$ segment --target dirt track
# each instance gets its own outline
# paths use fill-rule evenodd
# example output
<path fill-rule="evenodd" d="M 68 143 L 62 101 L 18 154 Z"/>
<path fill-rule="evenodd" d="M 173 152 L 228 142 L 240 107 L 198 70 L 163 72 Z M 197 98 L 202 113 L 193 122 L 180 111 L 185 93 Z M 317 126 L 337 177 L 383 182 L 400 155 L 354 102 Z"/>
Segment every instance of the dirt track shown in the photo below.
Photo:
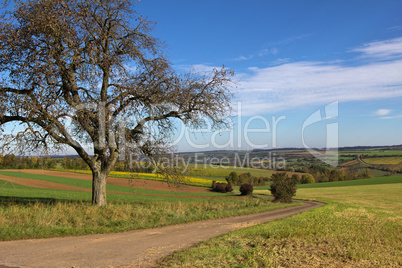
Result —
<path fill-rule="evenodd" d="M 98 235 L 30 240 L 0 242 L 0 267 L 42 267 L 154 267 L 156 260 L 172 253 L 177 250 L 185 249 L 199 242 L 228 232 L 300 213 L 324 205 L 321 203 L 310 201 L 305 201 L 305 206 L 295 207 L 257 214 L 226 218 L 158 228 L 113 234 Z"/>

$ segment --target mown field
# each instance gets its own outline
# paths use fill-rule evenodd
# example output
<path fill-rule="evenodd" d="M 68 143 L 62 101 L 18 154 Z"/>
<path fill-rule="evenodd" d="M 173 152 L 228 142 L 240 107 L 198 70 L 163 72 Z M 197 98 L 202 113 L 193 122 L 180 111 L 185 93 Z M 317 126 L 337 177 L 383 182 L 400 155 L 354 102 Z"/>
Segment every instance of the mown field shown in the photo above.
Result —
<path fill-rule="evenodd" d="M 389 177 L 359 180 L 368 184 L 355 185 L 356 181 L 345 182 L 341 185 L 334 183 L 309 185 L 310 188 L 299 188 L 296 197 L 324 202 L 328 205 L 298 215 L 237 231 L 202 243 L 188 250 L 176 253 L 166 258 L 159 263 L 163 267 L 400 267 L 402 263 L 401 253 L 402 249 L 402 176 Z M 260 190 L 260 194 L 268 194 L 268 190 Z"/>
<path fill-rule="evenodd" d="M 26 186 L 0 179 L 0 240 L 7 240 L 39 238 L 117 232 L 156 227 L 202 220 L 261 212 L 292 206 L 302 205 L 301 203 L 282 205 L 284 204 L 275 204 L 267 200 L 258 198 L 243 198 L 234 193 L 230 194 L 204 193 L 188 193 L 169 191 L 161 191 L 146 189 L 137 189 L 116 185 L 108 185 L 107 189 L 122 193 L 107 193 L 108 207 L 98 207 L 90 205 L 91 192 L 37 188 Z M 55 182 L 69 186 L 74 186 L 88 189 L 92 186 L 90 181 L 68 178 L 9 171 L 0 171 L 2 175 L 49 182 Z"/>

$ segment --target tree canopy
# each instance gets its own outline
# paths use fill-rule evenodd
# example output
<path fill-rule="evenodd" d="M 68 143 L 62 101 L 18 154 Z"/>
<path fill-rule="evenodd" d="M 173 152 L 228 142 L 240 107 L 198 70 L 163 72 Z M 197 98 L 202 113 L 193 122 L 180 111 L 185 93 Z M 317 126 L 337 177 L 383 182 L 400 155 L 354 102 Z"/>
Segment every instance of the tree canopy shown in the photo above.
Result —
<path fill-rule="evenodd" d="M 73 148 L 89 166 L 93 174 L 92 203 L 99 205 L 106 205 L 106 178 L 125 148 L 129 147 L 146 156 L 150 157 L 166 149 L 166 143 L 175 131 L 175 122 L 179 120 L 195 128 L 203 126 L 205 116 L 217 127 L 222 126 L 230 107 L 230 95 L 231 72 L 225 68 L 217 69 L 210 73 L 177 73 L 166 57 L 163 43 L 151 34 L 153 23 L 135 12 L 135 1 L 122 0 L 31 0 L 27 1 L 14 1 L 14 9 L 6 8 L 0 19 L 0 130 L 8 123 L 19 123 L 21 130 L 11 135 L 1 135 L 3 146 L 11 146 L 25 150 L 36 150 L 41 147 Z M 87 143 L 92 144 L 93 152 L 89 152 L 84 148 Z"/>

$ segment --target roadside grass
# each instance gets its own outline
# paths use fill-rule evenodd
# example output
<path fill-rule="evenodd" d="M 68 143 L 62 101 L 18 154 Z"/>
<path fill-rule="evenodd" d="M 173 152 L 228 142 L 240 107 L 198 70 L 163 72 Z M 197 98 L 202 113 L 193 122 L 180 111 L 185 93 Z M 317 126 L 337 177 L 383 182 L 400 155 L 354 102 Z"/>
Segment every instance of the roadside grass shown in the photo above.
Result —
<path fill-rule="evenodd" d="M 176 253 L 160 261 L 159 265 L 163 267 L 400 267 L 402 263 L 401 253 L 402 227 L 402 182 L 392 184 L 383 184 L 342 187 L 312 188 L 298 189 L 296 197 L 306 199 L 315 200 L 327 203 L 325 206 L 290 217 L 237 231 L 209 240 L 187 250 Z M 256 192 L 268 194 L 266 190 Z"/>
<path fill-rule="evenodd" d="M 202 220 L 255 213 L 293 206 L 301 205 L 301 203 L 291 204 L 275 204 L 266 200 L 258 198 L 218 199 L 182 198 L 178 197 L 154 196 L 122 194 L 107 194 L 108 204 L 105 208 L 91 205 L 91 193 L 74 191 L 33 188 L 16 184 L 7 184 L 0 188 L 0 240 L 9 240 L 54 237 L 73 235 L 85 235 L 89 234 L 118 232 L 164 226 Z M 0 186 L 7 182 L 0 180 Z"/>

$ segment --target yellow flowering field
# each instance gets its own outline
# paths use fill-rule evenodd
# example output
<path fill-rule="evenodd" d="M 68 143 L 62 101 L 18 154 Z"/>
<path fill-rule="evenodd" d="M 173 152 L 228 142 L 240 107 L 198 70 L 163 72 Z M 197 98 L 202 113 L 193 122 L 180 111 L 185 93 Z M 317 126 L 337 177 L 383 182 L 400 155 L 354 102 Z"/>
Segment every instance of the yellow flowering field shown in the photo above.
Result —
<path fill-rule="evenodd" d="M 136 173 L 117 171 L 113 171 L 108 175 L 111 177 L 123 178 L 142 179 L 158 181 L 165 181 L 166 183 L 167 179 L 166 176 L 160 174 L 148 173 Z M 185 176 L 180 176 L 180 178 L 175 179 L 172 177 L 170 181 L 177 181 L 181 183 L 186 185 L 206 187 L 211 187 L 212 183 L 212 180 L 191 177 Z M 74 170 L 73 170 L 68 169 L 63 171 L 72 172 L 87 174 L 92 174 L 90 170 Z M 219 181 L 225 183 L 227 182 Z"/>

